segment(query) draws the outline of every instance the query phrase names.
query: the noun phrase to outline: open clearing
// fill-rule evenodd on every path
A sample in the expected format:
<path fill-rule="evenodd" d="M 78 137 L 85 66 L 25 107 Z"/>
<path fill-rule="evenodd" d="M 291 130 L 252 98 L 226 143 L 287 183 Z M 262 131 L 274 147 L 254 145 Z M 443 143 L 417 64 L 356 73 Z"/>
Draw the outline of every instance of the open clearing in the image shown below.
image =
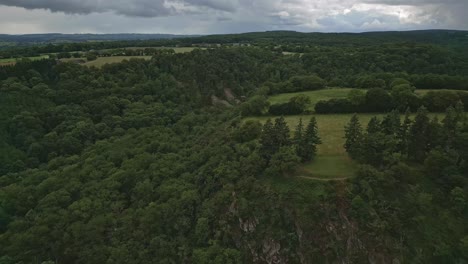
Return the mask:
<path fill-rule="evenodd" d="M 306 125 L 312 116 L 316 117 L 319 132 L 322 142 L 318 147 L 317 157 L 312 163 L 306 164 L 299 168 L 297 176 L 312 179 L 335 180 L 340 180 L 354 176 L 356 165 L 348 156 L 343 146 L 345 142 L 344 135 L 344 128 L 352 116 L 352 114 L 330 114 L 326 115 L 323 114 L 319 115 L 308 115 L 284 116 L 292 135 L 301 117 Z M 361 125 L 365 128 L 370 119 L 374 116 L 382 118 L 385 114 L 358 114 Z M 263 116 L 261 117 L 250 117 L 245 120 L 257 120 L 263 123 L 269 118 L 274 119 L 274 116 Z M 430 118 L 437 116 L 440 121 L 443 117 L 442 113 L 431 113 Z"/>
<path fill-rule="evenodd" d="M 311 100 L 311 104 L 308 110 L 313 110 L 317 102 L 324 100 L 339 98 L 346 98 L 349 93 L 354 88 L 330 88 L 326 89 L 312 91 L 308 91 L 292 93 L 285 93 L 276 95 L 269 97 L 269 102 L 272 104 L 287 103 L 291 98 L 301 94 L 308 96 Z"/>
<path fill-rule="evenodd" d="M 143 59 L 148 60 L 152 58 L 152 56 L 112 56 L 110 57 L 100 57 L 95 60 L 86 62 L 82 65 L 91 66 L 89 67 L 94 66 L 99 68 L 106 64 L 117 63 L 119 63 L 125 60 L 136 59 Z"/>

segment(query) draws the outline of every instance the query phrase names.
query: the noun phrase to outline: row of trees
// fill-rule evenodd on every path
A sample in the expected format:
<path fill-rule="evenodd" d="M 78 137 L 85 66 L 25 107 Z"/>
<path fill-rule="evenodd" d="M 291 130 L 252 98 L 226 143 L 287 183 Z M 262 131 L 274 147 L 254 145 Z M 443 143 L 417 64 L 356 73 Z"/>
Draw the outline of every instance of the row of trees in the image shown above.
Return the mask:
<path fill-rule="evenodd" d="M 357 115 L 353 116 L 346 127 L 346 142 L 344 146 L 351 157 L 360 164 L 357 175 L 351 182 L 349 197 L 352 216 L 360 223 L 361 232 L 375 234 L 370 240 L 377 244 L 384 239 L 387 244 L 386 249 L 389 254 L 404 254 L 403 261 L 411 263 L 425 259 L 429 262 L 440 263 L 448 263 L 463 262 L 467 257 L 467 235 L 466 230 L 468 207 L 467 193 L 468 179 L 468 125 L 463 106 L 459 103 L 456 107 L 449 107 L 441 121 L 436 114 L 431 116 L 425 108 L 420 108 L 414 117 L 407 112 L 402 121 L 397 110 L 380 119 L 376 117 L 371 118 L 366 127 L 361 124 Z M 425 243 L 422 237 L 431 238 L 431 242 Z"/>
<path fill-rule="evenodd" d="M 443 151 L 448 157 L 452 156 L 451 151 L 457 149 L 461 151 L 453 162 L 460 165 L 465 171 L 468 169 L 464 155 L 464 150 L 460 149 L 465 135 L 463 134 L 467 124 L 463 105 L 459 103 L 454 107 L 449 107 L 441 123 L 436 115 L 430 119 L 427 109 L 421 107 L 417 112 L 413 120 L 410 116 L 409 110 L 406 112 L 404 120 L 401 122 L 399 111 L 394 111 L 387 115 L 381 120 L 376 117 L 371 118 L 365 131 L 359 121 L 357 114 L 353 116 L 348 124 L 345 128 L 345 134 L 346 142 L 344 146 L 351 157 L 356 160 L 378 167 L 395 165 L 394 163 L 402 160 L 423 163 L 433 151 Z"/>
<path fill-rule="evenodd" d="M 278 153 L 283 154 L 289 150 L 293 149 L 296 155 L 300 158 L 301 162 L 310 162 L 315 157 L 317 150 L 317 145 L 322 144 L 318 133 L 318 131 L 316 119 L 313 116 L 305 128 L 303 124 L 302 119 L 300 119 L 295 131 L 292 140 L 290 136 L 290 130 L 283 117 L 276 118 L 274 125 L 270 118 L 265 122 L 260 139 L 261 146 L 260 151 L 261 156 L 265 158 L 269 163 Z"/>
<path fill-rule="evenodd" d="M 378 112 L 388 112 L 394 110 L 404 111 L 409 108 L 410 110 L 415 111 L 422 106 L 426 107 L 430 112 L 439 112 L 443 111 L 450 106 L 455 106 L 458 102 L 462 102 L 465 106 L 468 101 L 468 92 L 462 91 L 458 92 L 450 91 L 431 91 L 422 95 L 416 94 L 414 88 L 407 84 L 400 84 L 393 87 L 390 92 L 379 88 L 366 91 L 358 90 L 351 91 L 347 98 L 337 99 L 332 99 L 325 101 L 319 101 L 314 108 L 317 113 L 355 113 Z"/>
<path fill-rule="evenodd" d="M 89 61 L 94 60 L 98 57 L 124 56 L 153 56 L 163 54 L 173 54 L 176 52 L 172 49 L 168 48 L 163 49 L 161 48 L 130 48 L 126 49 L 117 49 L 105 50 L 82 52 L 62 52 L 54 54 L 50 54 L 49 57 L 52 58 L 62 59 L 75 58 L 77 59 L 81 58 L 85 58 Z"/>

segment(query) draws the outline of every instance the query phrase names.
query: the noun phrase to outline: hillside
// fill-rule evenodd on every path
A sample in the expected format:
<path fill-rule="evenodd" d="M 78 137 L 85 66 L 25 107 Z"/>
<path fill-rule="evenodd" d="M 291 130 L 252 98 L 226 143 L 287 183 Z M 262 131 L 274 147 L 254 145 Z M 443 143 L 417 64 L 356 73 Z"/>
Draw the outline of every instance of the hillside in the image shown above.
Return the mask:
<path fill-rule="evenodd" d="M 466 50 L 444 42 L 436 44 L 439 32 L 400 33 L 413 40 L 434 33 L 434 43 L 404 42 L 392 32 L 355 35 L 351 44 L 349 34 L 327 34 L 321 45 L 296 43 L 295 38 L 303 33 L 267 32 L 255 37 L 255 45 L 224 45 L 201 48 L 168 49 L 168 40 L 151 42 L 165 48 L 149 48 L 144 40 L 134 47 L 127 42 L 107 43 L 73 43 L 9 50 L 16 57 L 31 56 L 0 67 L 0 264 L 39 263 L 75 264 L 132 263 L 465 263 L 468 256 L 468 92 Z M 35 53 L 48 48 L 52 58 L 32 59 Z M 243 40 L 233 35 L 224 37 L 226 42 Z M 283 50 L 301 54 L 284 55 Z"/>

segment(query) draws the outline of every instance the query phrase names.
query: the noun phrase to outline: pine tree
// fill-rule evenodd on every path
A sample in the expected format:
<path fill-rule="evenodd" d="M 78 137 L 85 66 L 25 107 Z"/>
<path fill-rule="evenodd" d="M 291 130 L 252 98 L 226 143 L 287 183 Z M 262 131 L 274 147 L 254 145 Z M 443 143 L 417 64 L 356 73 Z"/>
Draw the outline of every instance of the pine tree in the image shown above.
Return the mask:
<path fill-rule="evenodd" d="M 386 134 L 387 135 L 397 135 L 400 129 L 401 125 L 400 114 L 398 110 L 393 111 L 387 115 L 385 117 L 382 122 L 381 127 L 382 125 L 382 132 Z"/>
<path fill-rule="evenodd" d="M 268 161 L 269 161 L 274 154 L 277 150 L 276 143 L 274 126 L 270 118 L 264 124 L 260 139 L 261 148 L 260 149 L 260 155 Z"/>
<path fill-rule="evenodd" d="M 439 146 L 443 145 L 444 141 L 444 133 L 443 128 L 440 123 L 438 118 L 434 117 L 430 122 L 428 128 L 428 151 L 429 151 Z"/>
<path fill-rule="evenodd" d="M 322 142 L 318 134 L 318 129 L 316 119 L 315 117 L 312 117 L 308 125 L 305 133 L 303 143 L 304 141 L 305 150 L 301 157 L 303 161 L 310 161 L 315 157 L 317 150 L 317 145 L 321 144 Z"/>
<path fill-rule="evenodd" d="M 362 127 L 356 114 L 354 114 L 349 123 L 345 127 L 345 137 L 346 141 L 344 145 L 344 147 L 351 157 L 356 158 L 358 158 L 359 154 L 359 147 L 362 142 L 363 135 L 362 128 Z"/>
<path fill-rule="evenodd" d="M 275 123 L 274 128 L 273 127 L 276 143 L 275 141 L 277 148 L 278 149 L 283 146 L 287 146 L 291 145 L 290 132 L 289 128 L 283 116 L 280 117 L 275 119 Z"/>
<path fill-rule="evenodd" d="M 410 108 L 408 108 L 405 113 L 405 117 L 403 122 L 400 127 L 399 133 L 398 134 L 398 138 L 400 143 L 400 147 L 402 154 L 408 154 L 408 141 L 410 129 L 412 124 L 412 120 L 410 119 L 410 115 L 411 113 L 409 109 Z"/>
<path fill-rule="evenodd" d="M 443 125 L 443 132 L 447 147 L 454 147 L 456 137 L 461 132 L 462 128 L 466 123 L 466 118 L 464 110 L 464 104 L 460 101 L 453 107 L 451 106 L 447 108 L 445 113 L 445 117 L 442 121 Z"/>
<path fill-rule="evenodd" d="M 443 124 L 444 138 L 447 146 L 453 146 L 453 144 L 455 137 L 457 129 L 458 119 L 458 115 L 459 115 L 455 109 L 451 106 L 447 108 L 445 113 L 445 117 L 442 121 Z"/>
<path fill-rule="evenodd" d="M 464 125 L 465 124 L 467 120 L 466 121 L 465 107 L 463 103 L 464 102 L 458 101 L 456 105 L 455 106 L 455 111 L 457 114 L 459 122 L 460 122 Z"/>
<path fill-rule="evenodd" d="M 294 134 L 293 142 L 296 146 L 297 145 L 302 143 L 303 135 L 304 126 L 303 125 L 302 118 L 300 118 Z"/>
<path fill-rule="evenodd" d="M 381 124 L 380 120 L 376 117 L 375 116 L 370 119 L 370 120 L 367 127 L 367 133 L 370 134 L 376 133 L 381 131 Z"/>
<path fill-rule="evenodd" d="M 295 146 L 296 153 L 301 159 L 302 161 L 305 154 L 306 148 L 304 144 L 304 139 L 305 137 L 304 132 L 304 128 L 302 120 L 302 118 L 300 118 L 299 122 L 296 128 L 294 135 L 293 142 Z"/>
<path fill-rule="evenodd" d="M 428 112 L 424 106 L 418 109 L 414 122 L 411 127 L 409 132 L 408 153 L 411 158 L 417 161 L 423 161 L 426 155 L 426 151 L 428 150 L 429 141 L 428 134 L 430 119 L 429 121 Z"/>

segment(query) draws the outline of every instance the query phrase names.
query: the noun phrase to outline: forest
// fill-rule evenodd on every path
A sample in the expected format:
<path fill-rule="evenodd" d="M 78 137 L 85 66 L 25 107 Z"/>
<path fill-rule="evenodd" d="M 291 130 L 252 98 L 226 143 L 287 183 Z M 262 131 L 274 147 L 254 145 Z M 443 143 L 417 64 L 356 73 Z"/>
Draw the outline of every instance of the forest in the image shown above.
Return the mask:
<path fill-rule="evenodd" d="M 0 69 L 0 264 L 105 263 L 468 263 L 468 255 L 468 53 L 466 32 L 416 31 L 401 33 L 329 34 L 307 34 L 287 32 L 274 32 L 211 36 L 172 40 L 66 43 L 11 48 L 1 51 L 2 56 L 29 56 L 52 52 L 70 52 L 137 47 L 168 47 L 172 44 L 227 44 L 183 53 L 152 50 L 151 59 L 131 59 L 96 67 L 82 65 L 53 58 L 37 60 L 24 59 Z M 347 120 L 345 125 L 332 128 L 340 137 L 333 142 L 325 129 L 333 123 L 332 114 Z M 341 163 L 351 164 L 333 178 L 320 178 L 315 170 L 331 171 Z M 344 88 L 347 93 L 343 98 L 313 98 L 315 92 L 332 92 Z M 271 102 L 274 96 L 288 96 L 285 102 Z M 340 157 L 330 164 L 321 163 L 326 158 L 335 157 Z"/>

